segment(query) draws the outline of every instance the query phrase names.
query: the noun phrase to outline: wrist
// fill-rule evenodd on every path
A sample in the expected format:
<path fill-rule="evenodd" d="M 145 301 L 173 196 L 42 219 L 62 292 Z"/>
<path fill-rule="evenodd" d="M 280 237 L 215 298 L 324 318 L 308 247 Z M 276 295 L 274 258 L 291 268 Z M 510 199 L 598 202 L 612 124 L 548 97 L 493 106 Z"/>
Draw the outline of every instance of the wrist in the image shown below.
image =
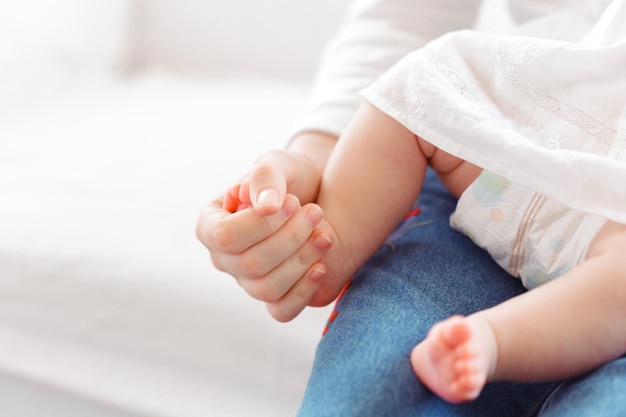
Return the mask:
<path fill-rule="evenodd" d="M 337 140 L 337 136 L 327 133 L 314 131 L 300 132 L 289 143 L 285 151 L 292 155 L 294 173 L 288 177 L 294 179 L 294 183 L 288 184 L 288 188 L 301 199 L 302 205 L 311 202 L 316 202 L 322 176 L 328 160 Z"/>
<path fill-rule="evenodd" d="M 292 138 L 286 148 L 288 152 L 304 156 L 310 159 L 321 166 L 325 166 L 338 138 L 336 135 L 319 131 L 305 131 L 298 134 Z"/>

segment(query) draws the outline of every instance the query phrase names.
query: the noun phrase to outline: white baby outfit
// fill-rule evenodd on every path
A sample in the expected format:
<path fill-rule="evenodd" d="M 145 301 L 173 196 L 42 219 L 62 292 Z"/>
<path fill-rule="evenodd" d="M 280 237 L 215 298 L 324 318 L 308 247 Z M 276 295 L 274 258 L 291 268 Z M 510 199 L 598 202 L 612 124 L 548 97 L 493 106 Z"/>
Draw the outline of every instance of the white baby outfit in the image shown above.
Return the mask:
<path fill-rule="evenodd" d="M 481 167 L 486 171 L 463 193 L 451 222 L 488 250 L 499 264 L 532 288 L 569 270 L 584 258 L 591 239 L 607 219 L 626 224 L 626 0 L 615 0 L 610 3 L 591 31 L 577 43 L 535 37 L 498 36 L 469 31 L 451 33 L 408 55 L 363 93 L 367 100 L 421 137 L 447 152 Z"/>

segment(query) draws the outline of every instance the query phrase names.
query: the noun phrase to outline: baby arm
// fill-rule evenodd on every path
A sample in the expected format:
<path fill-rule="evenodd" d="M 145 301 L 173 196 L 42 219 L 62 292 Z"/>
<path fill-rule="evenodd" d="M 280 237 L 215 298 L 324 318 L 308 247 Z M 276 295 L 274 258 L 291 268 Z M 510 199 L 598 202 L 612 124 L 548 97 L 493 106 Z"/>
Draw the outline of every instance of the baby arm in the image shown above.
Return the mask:
<path fill-rule="evenodd" d="M 334 244 L 321 260 L 327 267 L 325 282 L 314 300 L 316 305 L 323 305 L 331 301 L 334 295 L 325 289 L 326 284 L 333 288 L 346 282 L 358 268 L 384 241 L 411 208 L 421 188 L 427 163 L 413 134 L 393 119 L 366 103 L 359 111 L 339 140 L 323 175 L 318 201 L 324 212 L 322 227 L 331 230 L 334 236 Z"/>
<path fill-rule="evenodd" d="M 427 166 L 431 165 L 452 193 L 458 196 L 479 173 L 480 169 L 438 149 L 414 134 L 394 119 L 365 102 L 335 146 L 324 170 L 317 198 L 317 202 L 324 212 L 312 239 L 313 245 L 326 254 L 310 269 L 320 287 L 310 300 L 310 305 L 317 306 L 325 305 L 333 301 L 342 287 L 383 242 L 410 210 L 420 191 Z M 262 192 L 253 198 L 250 184 L 245 180 L 230 188 L 224 199 L 223 209 L 231 213 L 253 206 L 264 198 Z"/>
<path fill-rule="evenodd" d="M 389 235 L 410 210 L 421 189 L 427 166 L 431 166 L 451 192 L 458 196 L 480 174 L 480 169 L 445 152 L 415 135 L 397 121 L 366 102 L 361 108 L 339 140 L 323 175 L 318 201 L 325 214 L 321 227 L 331 230 L 335 237 L 333 245 L 321 260 L 327 266 L 327 275 L 311 305 L 323 305 L 331 302 L 336 294 L 329 290 L 344 284 L 360 266 L 382 245 Z"/>

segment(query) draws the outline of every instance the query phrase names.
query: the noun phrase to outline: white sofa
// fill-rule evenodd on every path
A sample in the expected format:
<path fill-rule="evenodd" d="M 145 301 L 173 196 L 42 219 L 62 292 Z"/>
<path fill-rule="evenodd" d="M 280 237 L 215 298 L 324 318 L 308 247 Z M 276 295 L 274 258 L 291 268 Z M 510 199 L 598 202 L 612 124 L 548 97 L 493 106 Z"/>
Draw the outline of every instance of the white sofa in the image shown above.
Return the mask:
<path fill-rule="evenodd" d="M 247 297 L 231 278 L 213 269 L 206 251 L 195 239 L 194 228 L 199 208 L 243 173 L 262 150 L 284 145 L 292 122 L 304 105 L 317 57 L 343 15 L 348 0 L 297 2 L 285 0 L 194 1 L 134 0 L 27 0 L 0 3 L 0 411 L 9 417 L 53 416 L 172 416 L 292 416 L 297 408 L 329 308 L 311 309 L 289 324 L 274 323 L 261 304 Z"/>

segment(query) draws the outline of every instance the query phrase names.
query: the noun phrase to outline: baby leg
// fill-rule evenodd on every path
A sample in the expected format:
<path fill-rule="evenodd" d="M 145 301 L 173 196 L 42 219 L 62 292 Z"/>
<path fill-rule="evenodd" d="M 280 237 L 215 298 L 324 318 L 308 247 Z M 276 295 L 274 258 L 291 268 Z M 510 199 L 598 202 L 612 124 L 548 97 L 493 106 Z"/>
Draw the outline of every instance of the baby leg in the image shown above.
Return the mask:
<path fill-rule="evenodd" d="M 578 376 L 622 355 L 626 350 L 626 335 L 623 330 L 623 324 L 626 319 L 626 255 L 626 226 L 608 222 L 595 237 L 590 247 L 587 259 L 562 276 L 519 296 L 465 318 L 455 317 L 434 326 L 424 341 L 416 346 L 411 356 L 414 371 L 423 383 L 445 400 L 452 402 L 468 401 L 477 397 L 486 381 L 501 380 L 530 382 L 558 380 Z"/>
<path fill-rule="evenodd" d="M 435 325 L 429 332 L 425 340 L 418 344 L 414 349 L 411 355 L 411 362 L 414 370 L 419 379 L 436 394 L 448 402 L 457 403 L 472 400 L 478 397 L 495 365 L 497 357 L 497 348 L 496 341 L 490 326 L 486 321 L 479 317 L 472 316 L 468 317 L 454 316 Z"/>

